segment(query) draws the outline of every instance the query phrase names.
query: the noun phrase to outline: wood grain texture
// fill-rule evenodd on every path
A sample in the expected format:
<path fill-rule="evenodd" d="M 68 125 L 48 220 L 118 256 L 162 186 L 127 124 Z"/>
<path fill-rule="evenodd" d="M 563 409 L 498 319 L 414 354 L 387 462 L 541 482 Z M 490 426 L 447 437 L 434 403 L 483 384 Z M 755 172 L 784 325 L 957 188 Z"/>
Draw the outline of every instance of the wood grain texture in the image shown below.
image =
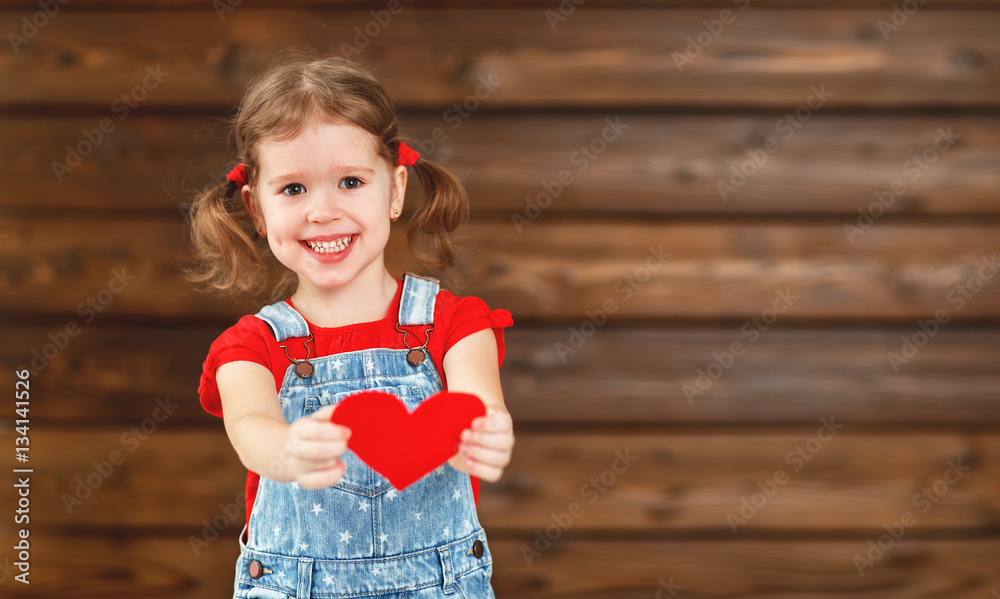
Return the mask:
<path fill-rule="evenodd" d="M 1000 415 L 1000 369 L 996 368 L 1000 345 L 1000 329 L 977 330 L 947 325 L 913 357 L 894 366 L 887 354 L 902 351 L 904 336 L 911 338 L 917 326 L 838 329 L 774 327 L 768 330 L 730 326 L 674 327 L 620 326 L 606 325 L 576 351 L 564 352 L 557 344 L 569 345 L 569 326 L 516 326 L 506 331 L 506 358 L 501 372 L 505 401 L 519 426 L 542 427 L 557 425 L 727 425 L 751 428 L 766 424 L 812 423 L 829 414 L 870 427 L 962 428 L 995 426 Z M 56 426 L 94 426 L 113 422 L 129 425 L 149 417 L 156 398 L 167 398 L 180 406 L 170 417 L 173 424 L 219 424 L 198 405 L 197 384 L 210 343 L 231 323 L 200 326 L 103 325 L 95 322 L 70 339 L 58 327 L 11 327 L 5 331 L 0 349 L 0 388 L 14 387 L 14 372 L 22 366 L 38 371 L 32 382 L 37 401 L 31 411 L 35 423 Z M 742 355 L 731 354 L 733 342 L 742 343 Z"/>
<path fill-rule="evenodd" d="M 582 539 L 570 531 L 529 566 L 522 555 L 523 542 L 492 534 L 488 543 L 494 559 L 493 587 L 498 598 L 558 598 L 617 599 L 666 598 L 671 587 L 678 597 L 751 597 L 765 589 L 769 597 L 792 598 L 820 595 L 833 598 L 896 599 L 947 597 L 958 599 L 987 599 L 1000 582 L 995 565 L 1000 546 L 995 540 L 912 540 L 904 538 L 861 577 L 852 563 L 855 555 L 865 552 L 866 539 L 830 540 L 602 540 Z M 199 532 L 186 530 L 171 534 L 139 535 L 86 535 L 32 534 L 37 545 L 30 586 L 4 581 L 6 596 L 18 599 L 30 597 L 65 597 L 96 599 L 115 594 L 141 593 L 144 598 L 214 599 L 232 592 L 232 571 L 238 552 L 236 533 L 231 531 L 194 555 L 188 538 Z M 6 543 L 12 538 L 0 534 L 0 542 Z"/>
<path fill-rule="evenodd" d="M 573 529 L 614 535 L 669 531 L 731 538 L 775 533 L 881 535 L 883 524 L 896 522 L 908 511 L 915 516 L 912 537 L 986 531 L 1000 515 L 1000 495 L 997 490 L 1000 438 L 992 434 L 869 433 L 831 413 L 822 420 L 781 430 L 759 428 L 749 433 L 723 428 L 707 433 L 518 433 L 515 457 L 499 483 L 486 485 L 479 502 L 480 519 L 489 530 L 511 532 L 532 543 L 536 532 L 572 513 Z M 146 419 L 127 425 L 84 431 L 32 432 L 31 463 L 39 474 L 32 486 L 32 507 L 45 516 L 35 526 L 49 531 L 100 526 L 120 528 L 203 527 L 232 504 L 240 505 L 244 473 L 220 425 L 216 432 L 187 430 L 158 411 L 153 400 L 138 399 L 150 409 Z M 0 501 L 10 503 L 16 490 L 0 487 Z M 743 500 L 756 502 L 757 510 L 742 512 Z M 0 438 L 13 446 L 10 432 Z M 234 523 L 243 516 L 232 514 L 227 518 Z M 737 515 L 746 523 L 732 524 Z"/>
<path fill-rule="evenodd" d="M 443 274 L 445 286 L 460 293 L 471 288 L 492 306 L 510 309 L 518 319 L 600 320 L 600 311 L 611 311 L 613 319 L 720 318 L 790 322 L 820 319 L 892 320 L 909 323 L 940 314 L 949 321 L 996 320 L 1000 314 L 1000 284 L 993 271 L 1000 231 L 995 225 L 909 226 L 878 222 L 851 244 L 841 224 L 594 223 L 580 222 L 569 225 L 543 214 L 521 234 L 510 222 L 476 222 L 466 231 L 472 253 L 450 273 Z M 24 314 L 45 315 L 78 323 L 116 315 L 171 317 L 237 316 L 257 311 L 253 303 L 210 303 L 179 277 L 183 249 L 182 228 L 178 222 L 107 220 L 84 222 L 10 220 L 6 224 L 9 233 L 0 246 L 0 257 L 8 267 L 0 276 L 0 293 L 9 308 Z M 396 237 L 386 250 L 390 272 L 421 271 Z"/>
<path fill-rule="evenodd" d="M 33 361 L 31 424 L 32 587 L 13 582 L 14 523 L 0 523 L 0 595 L 15 597 L 230 597 L 245 474 L 218 421 L 199 407 L 196 383 L 210 341 L 259 301 L 219 302 L 194 293 L 177 273 L 185 247 L 176 199 L 222 176 L 232 163 L 218 119 L 231 110 L 246 82 L 283 44 L 301 42 L 352 51 L 384 79 L 414 145 L 464 178 L 473 200 L 469 258 L 442 276 L 446 288 L 515 312 L 502 377 L 518 440 L 512 463 L 499 483 L 484 484 L 479 515 L 489 535 L 497 597 L 663 598 L 710 597 L 993 599 L 1000 596 L 1000 410 L 1000 284 L 998 280 L 1000 149 L 1000 0 L 929 2 L 905 17 L 899 0 L 623 0 L 588 0 L 555 22 L 570 0 L 433 0 L 409 3 L 384 26 L 375 21 L 389 0 L 293 0 L 280 6 L 243 2 L 221 15 L 206 0 L 75 0 L 46 19 L 37 0 L 0 0 L 0 32 L 23 33 L 26 19 L 48 21 L 23 44 L 9 35 L 0 51 L 0 285 L 0 386 L 12 389 L 14 368 Z M 405 259 L 398 234 L 387 249 L 392 273 L 423 269 Z M 52 163 L 91 143 L 78 166 L 57 176 Z M 884 554 L 862 574 L 855 560 L 881 538 Z M 896 182 L 887 214 L 865 224 L 877 195 L 886 196 Z M 0 447 L 14 448 L 11 414 L 0 414 Z M 886 535 L 908 512 L 916 521 L 897 542 Z M 0 486 L 0 512 L 18 499 L 10 483 Z M 103 119 L 115 129 L 91 142 Z M 780 147 L 753 165 L 770 140 Z M 628 125 L 615 135 L 607 120 Z"/>
<path fill-rule="evenodd" d="M 996 60 L 1000 17 L 989 11 L 928 12 L 930 18 L 910 17 L 900 30 L 883 35 L 877 21 L 891 18 L 891 11 L 735 11 L 722 24 L 720 8 L 697 10 L 578 10 L 554 32 L 542 11 L 518 9 L 499 11 L 470 10 L 403 11 L 382 28 L 369 13 L 234 11 L 222 21 L 208 9 L 194 13 L 62 13 L 25 45 L 1 50 L 0 79 L 22 83 L 0 88 L 0 105 L 87 105 L 103 109 L 144 81 L 149 67 L 169 74 L 142 99 L 142 107 L 232 106 L 245 83 L 274 52 L 289 42 L 328 45 L 372 65 L 401 106 L 446 107 L 465 100 L 479 88 L 491 108 L 556 107 L 689 107 L 794 108 L 808 101 L 812 85 L 832 93 L 824 107 L 996 107 L 1000 92 Z M 22 27 L 21 14 L 0 14 L 0 30 L 17 31 Z M 357 34 L 372 21 L 375 38 Z M 705 21 L 720 20 L 713 35 Z M 677 59 L 684 55 L 693 57 L 688 65 Z"/>
<path fill-rule="evenodd" d="M 999 548 L 994 540 L 914 542 L 905 538 L 861 577 L 853 564 L 854 555 L 863 554 L 867 540 L 712 541 L 642 540 L 577 540 L 568 536 L 527 566 L 517 543 L 491 541 L 495 562 L 494 586 L 498 596 L 613 599 L 732 597 L 862 597 L 866 598 L 957 597 L 976 599 L 989 596 L 1000 581 L 996 568 Z"/>
<path fill-rule="evenodd" d="M 506 400 L 518 423 L 666 423 L 679 425 L 714 424 L 757 426 L 767 423 L 810 423 L 832 413 L 852 422 L 892 426 L 974 426 L 994 422 L 997 414 L 997 355 L 1000 348 L 994 332 L 953 329 L 944 330 L 895 372 L 887 352 L 901 352 L 903 336 L 912 337 L 913 328 L 838 330 L 778 327 L 757 334 L 757 329 L 733 326 L 704 328 L 605 327 L 573 353 L 561 351 L 572 333 L 568 328 L 514 329 L 508 334 L 507 357 L 502 373 Z M 732 354 L 732 343 L 741 343 L 742 356 Z"/>
<path fill-rule="evenodd" d="M 857 222 L 859 209 L 879 215 L 889 206 L 884 221 L 900 216 L 997 216 L 1000 208 L 994 194 L 1000 183 L 1000 119 L 990 116 L 857 116 L 820 113 L 797 129 L 787 123 L 784 108 L 759 116 L 640 114 L 610 110 L 577 115 L 472 113 L 465 121 L 455 121 L 447 112 L 403 114 L 404 133 L 425 157 L 441 162 L 463 178 L 475 213 L 531 216 L 540 208 L 552 215 L 613 213 L 620 215 L 826 215 Z M 197 186 L 221 182 L 236 157 L 225 155 L 226 128 L 214 117 L 146 116 L 139 112 L 125 120 L 109 115 L 74 118 L 30 117 L 0 118 L 5 135 L 0 140 L 0 173 L 9 183 L 0 207 L 32 215 L 42 208 L 175 215 Z M 105 117 L 114 127 L 78 165 L 65 172 L 60 165 L 72 164 L 70 149 L 87 148 L 86 133 L 97 130 Z M 769 139 L 778 144 L 774 153 L 763 150 Z M 898 180 L 902 194 L 891 190 Z M 757 167 L 754 156 L 767 158 Z M 625 128 L 609 128 L 608 120 Z M 411 184 L 411 198 L 420 192 Z"/>
<path fill-rule="evenodd" d="M 160 11 L 175 10 L 179 11 L 206 10 L 203 0 L 74 0 L 74 11 L 155 10 Z M 737 2 L 730 0 L 671 0 L 666 4 L 661 0 L 586 0 L 587 8 L 618 9 L 635 7 L 648 8 L 735 8 L 746 3 L 741 1 Z M 534 8 L 540 11 L 559 12 L 559 5 L 547 0 L 423 0 L 419 6 L 427 8 L 493 8 L 498 9 L 521 8 Z M 754 0 L 752 7 L 757 8 L 833 8 L 892 9 L 892 0 L 820 0 L 805 2 L 801 0 Z M 388 0 L 294 0 L 281 3 L 285 10 L 313 9 L 387 9 Z M 998 6 L 997 0 L 947 0 L 946 2 L 921 7 L 929 11 L 971 8 L 993 8 Z M 37 0 L 0 0 L 0 10 L 30 13 L 38 9 Z M 232 1 L 228 3 L 235 11 L 274 10 L 270 5 Z M 231 12 L 222 8 L 219 12 L 225 17 Z"/>

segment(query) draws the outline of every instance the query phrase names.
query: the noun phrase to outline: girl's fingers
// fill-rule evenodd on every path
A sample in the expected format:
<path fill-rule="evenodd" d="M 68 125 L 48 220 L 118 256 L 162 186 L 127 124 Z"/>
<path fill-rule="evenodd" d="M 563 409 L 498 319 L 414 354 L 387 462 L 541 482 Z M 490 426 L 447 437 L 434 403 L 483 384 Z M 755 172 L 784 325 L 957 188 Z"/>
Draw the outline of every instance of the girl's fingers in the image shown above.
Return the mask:
<path fill-rule="evenodd" d="M 300 438 L 314 440 L 347 440 L 350 436 L 350 428 L 330 422 L 330 417 L 334 406 L 327 406 L 308 416 L 295 422 L 292 426 L 296 428 L 295 435 Z"/>
<path fill-rule="evenodd" d="M 468 447 L 461 450 L 461 454 L 465 456 L 466 462 L 471 461 L 476 463 L 499 467 L 505 466 L 510 462 L 511 451 L 494 449 L 480 446 L 481 447 Z"/>
<path fill-rule="evenodd" d="M 498 432 L 507 431 L 512 429 L 512 420 L 509 413 L 493 406 L 488 406 L 486 415 L 474 419 L 471 425 L 471 429 L 479 431 Z"/>
<path fill-rule="evenodd" d="M 496 482 L 501 478 L 503 471 L 503 467 L 483 463 L 474 461 L 467 461 L 462 469 L 466 473 L 488 482 Z"/>
<path fill-rule="evenodd" d="M 482 446 L 500 450 L 508 450 L 514 445 L 514 439 L 512 434 L 509 430 L 502 432 L 489 432 L 467 429 L 462 433 L 461 438 L 463 445 L 474 446 Z"/>
<path fill-rule="evenodd" d="M 302 460 L 323 462 L 330 460 L 337 459 L 347 448 L 346 442 L 339 440 L 332 441 L 328 440 L 295 439 L 290 442 L 288 447 L 293 456 Z"/>
<path fill-rule="evenodd" d="M 328 467 L 307 472 L 298 477 L 299 484 L 302 488 L 309 489 L 319 489 L 329 487 L 335 485 L 342 477 L 346 469 L 346 465 L 338 460 L 336 463 Z"/>
<path fill-rule="evenodd" d="M 458 453 L 449 460 L 449 464 L 456 470 L 490 482 L 495 482 L 499 480 L 507 463 L 509 463 L 509 452 L 495 452 L 491 450 L 487 455 L 481 455 L 471 456 L 465 453 Z"/>

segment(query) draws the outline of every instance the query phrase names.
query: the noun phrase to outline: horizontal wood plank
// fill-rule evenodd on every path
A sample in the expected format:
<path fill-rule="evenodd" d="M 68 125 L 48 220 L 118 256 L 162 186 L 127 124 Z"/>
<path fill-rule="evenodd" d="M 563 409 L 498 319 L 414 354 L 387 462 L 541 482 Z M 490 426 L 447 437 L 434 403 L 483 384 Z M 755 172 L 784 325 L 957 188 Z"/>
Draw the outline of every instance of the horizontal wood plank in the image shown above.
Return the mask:
<path fill-rule="evenodd" d="M 574 530 L 609 533 L 667 531 L 742 537 L 794 532 L 871 534 L 911 513 L 916 521 L 910 535 L 967 534 L 993 525 L 1000 511 L 1000 499 L 995 488 L 1000 460 L 1000 437 L 988 434 L 873 434 L 833 413 L 816 422 L 796 426 L 794 431 L 761 428 L 751 433 L 721 429 L 706 433 L 558 433 L 518 432 L 513 461 L 498 484 L 486 484 L 480 498 L 480 519 L 488 529 L 509 532 L 530 541 L 534 534 L 569 514 Z M 32 507 L 45 516 L 36 526 L 47 531 L 98 526 L 130 527 L 201 526 L 240 501 L 244 473 L 219 423 L 217 432 L 182 430 L 149 401 L 150 415 L 144 421 L 88 432 L 32 429 L 29 464 L 39 473 L 32 480 Z M 0 500 L 9 505 L 14 499 L 14 487 L 0 487 Z M 13 448 L 12 431 L 0 439 Z M 234 522 L 243 517 L 232 513 L 228 518 Z M 754 501 L 755 510 L 742 505 Z"/>
<path fill-rule="evenodd" d="M 796 130 L 785 121 L 785 109 L 764 116 L 648 115 L 608 111 L 579 115 L 478 113 L 459 124 L 441 114 L 422 113 L 403 116 L 406 134 L 421 154 L 443 163 L 464 179 L 475 212 L 530 218 L 542 210 L 547 214 L 710 215 L 835 215 L 856 224 L 859 209 L 888 220 L 898 216 L 998 216 L 1000 209 L 994 193 L 1000 183 L 1000 118 L 983 115 L 929 117 L 889 116 L 867 117 L 819 114 Z M 129 213 L 175 214 L 197 186 L 220 182 L 235 158 L 225 155 L 225 127 L 209 117 L 166 117 L 137 115 L 122 121 L 111 113 L 106 117 L 55 118 L 38 116 L 0 119 L 5 135 L 0 140 L 0 173 L 10 184 L 1 202 L 4 208 L 31 215 L 41 209 L 125 211 Z M 97 131 L 103 118 L 110 122 L 95 149 L 75 163 L 71 151 L 88 150 L 87 132 Z"/>
<path fill-rule="evenodd" d="M 952 322 L 1000 318 L 1000 280 L 994 276 L 1000 229 L 995 225 L 909 226 L 877 222 L 861 235 L 849 239 L 842 224 L 636 224 L 577 222 L 571 226 L 542 216 L 520 233 L 510 222 L 484 222 L 471 225 L 466 233 L 472 252 L 453 271 L 442 274 L 445 286 L 459 293 L 472 289 L 492 306 L 511 310 L 516 319 L 555 318 L 571 322 L 600 321 L 602 311 L 612 320 L 663 318 L 730 319 L 796 322 L 826 319 L 891 320 L 908 323 L 935 317 Z M 49 315 L 77 325 L 116 316 L 196 317 L 210 315 L 234 317 L 256 311 L 257 303 L 216 303 L 196 293 L 178 274 L 184 243 L 179 222 L 109 220 L 86 222 L 10 220 L 0 250 L 0 258 L 7 267 L 0 277 L 0 292 L 10 310 L 29 315 Z M 386 250 L 390 272 L 425 271 L 408 257 L 400 236 L 394 236 Z"/>
<path fill-rule="evenodd" d="M 831 414 L 864 426 L 953 427 L 995 426 L 1000 416 L 1000 372 L 995 368 L 1000 347 L 1000 330 L 945 326 L 911 358 L 903 354 L 903 337 L 913 338 L 917 325 L 841 330 L 776 327 L 765 331 L 737 326 L 687 327 L 636 327 L 607 325 L 574 350 L 569 327 L 516 326 L 506 332 L 506 358 L 501 373 L 506 403 L 519 426 L 562 424 L 596 425 L 609 424 L 729 425 L 751 427 L 772 423 L 811 423 Z M 212 326 L 107 326 L 96 323 L 69 338 L 59 326 L 7 328 L 0 346 L 0 388 L 14 388 L 14 372 L 23 366 L 32 370 L 33 421 L 53 425 L 91 426 L 116 422 L 132 424 L 149 417 L 159 397 L 179 406 L 171 415 L 171 422 L 218 425 L 198 404 L 197 385 L 209 345 L 229 323 Z M 903 361 L 890 361 L 890 352 L 895 352 Z M 731 352 L 733 342 L 741 344 L 736 355 Z"/>
<path fill-rule="evenodd" d="M 911 338 L 915 328 L 846 330 L 773 329 L 764 332 L 752 327 L 685 328 L 615 328 L 608 326 L 574 350 L 569 328 L 511 330 L 507 337 L 507 359 L 502 371 L 505 399 L 519 423 L 663 423 L 680 425 L 721 424 L 756 426 L 768 423 L 805 423 L 833 413 L 851 422 L 895 426 L 976 426 L 996 422 L 1000 371 L 995 368 L 1000 342 L 991 331 L 943 330 L 914 356 L 898 363 L 887 356 L 902 351 L 903 337 Z"/>
<path fill-rule="evenodd" d="M 488 543 L 494 559 L 493 587 L 498 598 L 584 597 L 588 599 L 638 599 L 659 596 L 665 599 L 672 588 L 678 598 L 709 597 L 749 597 L 767 588 L 767 596 L 792 599 L 812 595 L 832 598 L 897 599 L 925 598 L 974 599 L 990 598 L 1000 584 L 1000 541 L 993 539 L 965 540 L 900 540 L 860 577 L 853 558 L 866 552 L 866 540 L 645 540 L 617 539 L 597 541 L 575 538 L 571 531 L 528 565 L 523 555 L 523 543 L 494 534 Z M 6 596 L 15 599 L 50 596 L 96 599 L 112 595 L 160 598 L 211 599 L 232 593 L 232 568 L 238 554 L 234 532 L 193 554 L 187 535 L 66 536 L 33 533 L 31 586 L 4 580 Z M 0 543 L 14 542 L 10 536 L 0 534 Z"/>
<path fill-rule="evenodd" d="M 490 108 L 617 106 L 623 107 L 742 106 L 794 108 L 807 102 L 816 86 L 834 94 L 819 101 L 824 107 L 893 106 L 997 106 L 1000 90 L 997 68 L 999 14 L 987 11 L 930 12 L 931 18 L 912 17 L 899 29 L 885 34 L 877 22 L 892 18 L 888 8 L 878 11 L 740 11 L 736 6 L 723 24 L 721 10 L 577 10 L 567 22 L 553 28 L 541 9 L 404 11 L 382 27 L 369 12 L 269 12 L 236 10 L 221 20 L 208 9 L 191 13 L 62 13 L 23 46 L 6 45 L 0 55 L 0 79 L 20 82 L 0 89 L 0 105 L 82 105 L 104 108 L 142 84 L 148 68 L 166 73 L 148 94 L 140 86 L 142 110 L 154 107 L 232 106 L 245 83 L 274 52 L 290 42 L 327 45 L 373 65 L 401 106 L 446 107 L 479 93 Z M 20 31 L 22 14 L 0 13 L 0 31 Z M 363 33 L 370 22 L 374 38 Z"/>
<path fill-rule="evenodd" d="M 176 10 L 180 11 L 205 10 L 204 2 L 200 0 L 74 0 L 74 11 L 154 10 L 159 11 Z M 426 8 L 536 8 L 542 11 L 550 10 L 554 13 L 561 14 L 557 5 L 553 5 L 550 0 L 423 0 L 419 6 Z M 587 8 L 631 8 L 635 7 L 654 8 L 734 8 L 732 0 L 672 0 L 665 6 L 662 0 L 587 0 Z M 892 9 L 892 0 L 818 0 L 807 2 L 800 0 L 754 0 L 753 8 L 839 8 Z M 295 0 L 282 3 L 284 10 L 319 9 L 387 9 L 389 0 Z M 942 4 L 926 5 L 921 8 L 930 11 L 968 8 L 994 8 L 1000 5 L 996 0 L 949 0 Z M 38 8 L 37 0 L 0 0 L 0 10 L 30 13 Z M 241 11 L 274 10 L 267 4 L 238 3 L 234 0 L 228 5 Z M 218 11 L 224 17 L 231 12 L 221 7 Z M 557 24 L 562 22 L 556 17 L 552 17 Z M 568 8 L 564 8 L 562 13 L 569 13 Z"/>

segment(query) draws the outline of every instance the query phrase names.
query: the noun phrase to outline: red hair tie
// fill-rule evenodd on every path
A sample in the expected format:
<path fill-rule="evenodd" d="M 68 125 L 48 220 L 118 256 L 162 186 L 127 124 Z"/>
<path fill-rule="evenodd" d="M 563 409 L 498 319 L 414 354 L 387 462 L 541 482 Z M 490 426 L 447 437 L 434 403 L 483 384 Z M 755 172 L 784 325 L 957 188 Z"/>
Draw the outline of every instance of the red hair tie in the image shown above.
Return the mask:
<path fill-rule="evenodd" d="M 414 165 L 420 157 L 418 153 L 412 149 L 403 142 L 399 143 L 397 165 L 402 166 L 409 167 Z"/>
<path fill-rule="evenodd" d="M 236 183 L 237 188 L 240 188 L 248 184 L 249 180 L 244 164 L 240 163 L 229 172 L 226 177 L 227 180 Z"/>

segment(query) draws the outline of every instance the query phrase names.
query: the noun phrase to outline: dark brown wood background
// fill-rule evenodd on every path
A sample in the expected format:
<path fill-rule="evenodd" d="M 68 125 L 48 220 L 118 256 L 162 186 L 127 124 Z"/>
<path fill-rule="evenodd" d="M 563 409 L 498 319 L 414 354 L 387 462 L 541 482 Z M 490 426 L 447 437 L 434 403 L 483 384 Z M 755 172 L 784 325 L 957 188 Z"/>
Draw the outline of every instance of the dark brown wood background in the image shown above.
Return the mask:
<path fill-rule="evenodd" d="M 506 399 L 516 421 L 517 451 L 502 481 L 483 488 L 480 510 L 494 553 L 497 597 L 834 597 L 987 599 L 1000 596 L 1000 284 L 992 270 L 1000 240 L 1000 1 L 937 2 L 745 0 L 405 2 L 384 26 L 375 21 L 388 2 L 291 1 L 278 12 L 248 0 L 219 15 L 209 0 L 74 0 L 49 17 L 36 1 L 0 0 L 0 31 L 27 37 L 0 47 L 0 293 L 3 309 L 0 471 L 15 468 L 14 371 L 31 367 L 30 586 L 16 582 L 14 473 L 0 474 L 0 596 L 224 598 L 231 588 L 243 474 L 219 422 L 201 411 L 195 389 L 211 340 L 255 304 L 213 301 L 193 292 L 179 276 L 184 222 L 177 205 L 193 188 L 221 177 L 231 160 L 219 120 L 229 112 L 248 78 L 284 44 L 354 45 L 360 29 L 376 33 L 356 56 L 385 79 L 411 136 L 465 179 L 473 200 L 469 259 L 441 277 L 453 292 L 478 295 L 515 315 L 503 372 Z M 717 188 L 771 137 L 780 144 L 726 201 Z M 847 231 L 896 180 L 907 188 L 858 236 Z M 119 98 L 142 83 L 150 69 L 162 77 L 124 117 Z M 574 177 L 542 211 L 526 206 L 565 170 Z M 462 120 L 447 110 L 475 95 L 484 77 L 497 83 Z M 86 153 L 71 171 L 57 176 L 51 163 L 65 161 L 69 145 Z M 104 118 L 115 127 L 89 149 L 86 142 Z M 392 272 L 413 268 L 395 240 Z M 889 352 L 903 353 L 904 339 L 921 345 L 894 367 Z M 733 531 L 744 498 L 760 507 Z M 767 312 L 782 295 L 794 298 L 781 314 Z M 595 148 L 593 160 L 573 156 L 582 145 Z M 831 95 L 804 109 L 814 89 Z M 860 574 L 855 555 L 875 558 Z M 675 52 L 695 57 L 678 70 Z M 687 400 L 702 371 L 702 394 Z M 628 128 L 604 131 L 609 119 Z"/>

